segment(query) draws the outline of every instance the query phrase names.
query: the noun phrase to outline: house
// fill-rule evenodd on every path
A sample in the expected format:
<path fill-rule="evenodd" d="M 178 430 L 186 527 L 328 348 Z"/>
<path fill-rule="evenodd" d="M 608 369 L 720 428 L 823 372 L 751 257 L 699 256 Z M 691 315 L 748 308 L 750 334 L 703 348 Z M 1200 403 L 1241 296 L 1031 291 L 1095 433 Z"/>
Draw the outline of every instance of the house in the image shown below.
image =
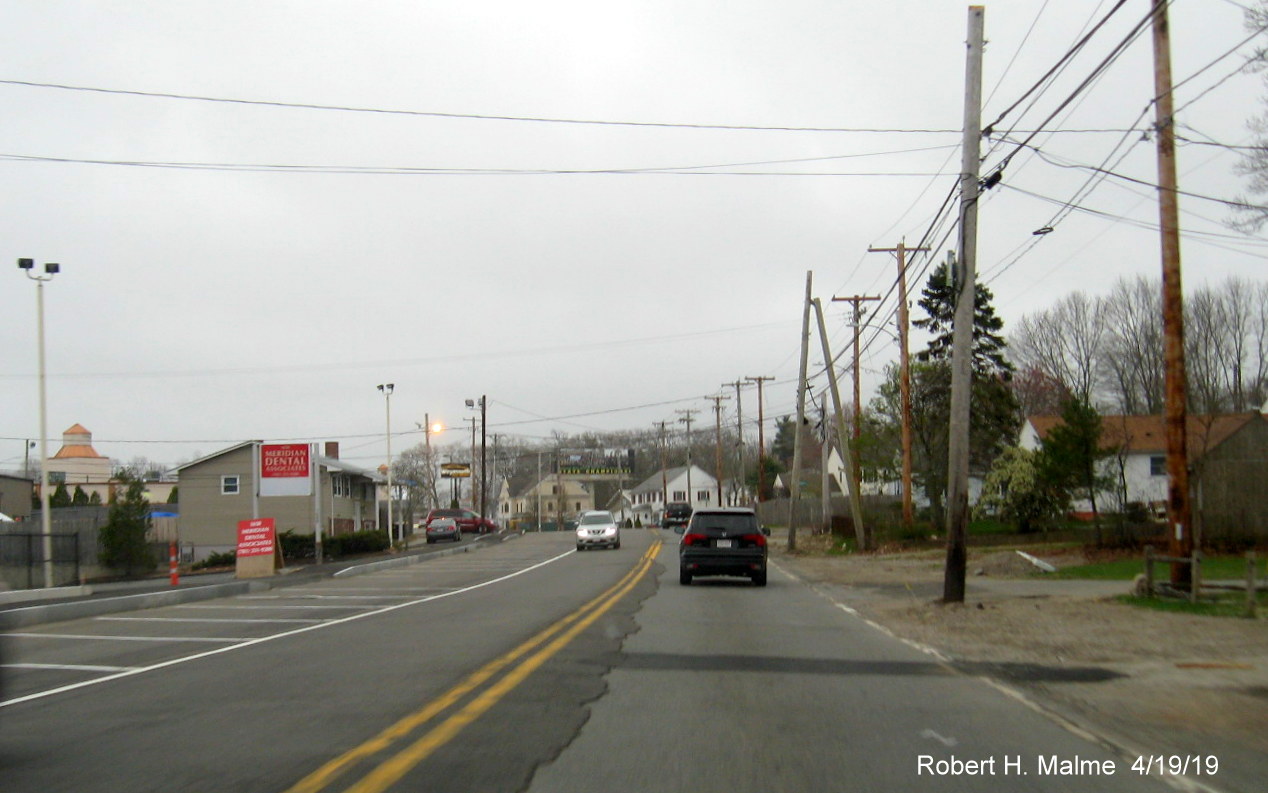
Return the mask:
<path fill-rule="evenodd" d="M 597 509 L 595 483 L 584 481 L 574 476 L 550 474 L 514 493 L 509 482 L 504 482 L 499 494 L 498 512 L 505 523 L 517 518 L 525 519 L 535 523 L 540 515 L 542 522 L 553 522 L 561 511 L 566 519 L 573 518 L 581 512 Z"/>
<path fill-rule="evenodd" d="M 1195 521 L 1206 521 L 1208 537 L 1216 532 L 1235 533 L 1245 526 L 1259 536 L 1268 536 L 1268 504 L 1263 483 L 1268 481 L 1268 419 L 1261 413 L 1210 416 L 1188 415 L 1187 442 Z M 1113 477 L 1116 486 L 1097 496 L 1097 508 L 1104 511 L 1120 512 L 1132 503 L 1144 505 L 1160 516 L 1165 513 L 1168 491 L 1166 424 L 1163 416 L 1102 416 L 1102 448 L 1115 453 L 1102 463 L 1102 472 Z M 1029 450 L 1037 450 L 1052 429 L 1062 422 L 1059 416 L 1028 417 L 1021 430 L 1019 445 Z M 1085 498 L 1072 504 L 1075 514 L 1091 514 L 1091 505 Z"/>
<path fill-rule="evenodd" d="M 340 460 L 338 443 L 326 443 L 324 455 L 315 455 L 319 481 L 318 498 L 311 495 L 259 496 L 257 468 L 259 441 L 248 441 L 175 468 L 180 490 L 179 540 L 184 548 L 194 547 L 192 555 L 196 561 L 214 552 L 224 552 L 236 547 L 238 522 L 256 517 L 273 518 L 278 533 L 291 530 L 299 534 L 313 534 L 317 526 L 327 535 L 379 529 L 376 486 L 385 479 L 376 472 L 353 466 Z"/>
<path fill-rule="evenodd" d="M 712 475 L 695 465 L 664 469 L 657 472 L 627 492 L 633 517 L 643 525 L 660 525 L 664 513 L 666 498 L 670 502 L 689 502 L 693 509 L 717 507 L 717 481 Z"/>

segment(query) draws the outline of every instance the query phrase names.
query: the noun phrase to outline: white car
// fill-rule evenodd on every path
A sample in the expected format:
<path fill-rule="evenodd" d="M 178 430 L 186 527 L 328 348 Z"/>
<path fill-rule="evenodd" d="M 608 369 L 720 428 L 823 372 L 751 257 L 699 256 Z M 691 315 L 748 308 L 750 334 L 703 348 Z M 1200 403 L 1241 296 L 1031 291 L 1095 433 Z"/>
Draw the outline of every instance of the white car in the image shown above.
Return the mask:
<path fill-rule="evenodd" d="M 606 511 L 591 511 L 583 513 L 580 517 L 576 531 L 577 550 L 581 551 L 591 547 L 603 546 L 615 549 L 620 549 L 620 529 L 611 513 Z"/>

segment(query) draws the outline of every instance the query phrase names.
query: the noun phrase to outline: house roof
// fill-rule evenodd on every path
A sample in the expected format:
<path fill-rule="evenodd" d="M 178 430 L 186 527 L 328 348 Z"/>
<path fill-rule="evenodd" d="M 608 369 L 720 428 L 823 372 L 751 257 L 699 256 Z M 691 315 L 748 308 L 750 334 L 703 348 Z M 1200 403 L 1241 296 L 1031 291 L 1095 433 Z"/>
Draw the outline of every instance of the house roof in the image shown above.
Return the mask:
<path fill-rule="evenodd" d="M 1128 453 L 1164 453 L 1167 449 L 1165 416 L 1130 416 L 1102 415 L 1102 433 L 1101 444 L 1103 449 L 1123 450 Z M 1260 417 L 1259 413 L 1223 415 L 1188 415 L 1187 420 L 1187 446 L 1190 457 L 1199 457 L 1218 446 L 1253 419 Z M 1061 416 L 1031 416 L 1028 420 L 1041 440 L 1045 439 L 1054 427 L 1062 423 Z"/>
<path fill-rule="evenodd" d="M 81 424 L 77 423 L 63 432 L 63 435 L 86 435 L 91 436 L 91 432 Z"/>

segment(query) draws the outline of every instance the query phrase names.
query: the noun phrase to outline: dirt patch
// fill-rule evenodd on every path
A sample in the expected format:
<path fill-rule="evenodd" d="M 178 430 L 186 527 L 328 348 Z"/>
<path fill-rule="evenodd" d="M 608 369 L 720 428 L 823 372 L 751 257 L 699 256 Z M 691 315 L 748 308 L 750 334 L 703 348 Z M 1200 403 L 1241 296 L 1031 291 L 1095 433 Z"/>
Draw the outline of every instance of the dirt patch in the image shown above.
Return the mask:
<path fill-rule="evenodd" d="M 1268 764 L 1268 713 L 1263 692 L 1268 690 L 1268 620 L 1202 617 L 1143 609 L 1116 602 L 1112 595 L 1129 593 L 1130 583 L 1066 581 L 1047 577 L 1012 550 L 970 552 L 966 603 L 942 605 L 943 552 L 829 555 L 824 537 L 798 537 L 799 553 L 790 556 L 775 542 L 772 560 L 899 636 L 935 649 L 965 673 L 989 677 L 1018 688 L 1056 712 L 1123 747 L 1146 753 L 1219 754 L 1225 770 L 1216 787 L 1225 790 L 1259 790 Z M 1043 553 L 1042 558 L 1058 567 L 1085 563 L 1081 551 Z"/>

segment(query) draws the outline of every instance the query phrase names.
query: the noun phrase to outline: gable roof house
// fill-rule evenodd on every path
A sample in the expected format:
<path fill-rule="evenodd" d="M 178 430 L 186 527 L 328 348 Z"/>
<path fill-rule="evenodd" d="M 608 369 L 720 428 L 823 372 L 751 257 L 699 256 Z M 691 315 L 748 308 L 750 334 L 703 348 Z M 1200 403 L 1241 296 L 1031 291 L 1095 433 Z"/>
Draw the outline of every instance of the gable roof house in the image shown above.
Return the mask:
<path fill-rule="evenodd" d="M 179 534 L 182 547 L 194 546 L 193 559 L 199 560 L 213 553 L 236 548 L 238 522 L 256 517 L 273 518 L 278 534 L 291 529 L 298 534 L 313 534 L 319 524 L 324 536 L 379 529 L 376 485 L 386 480 L 378 473 L 340 461 L 338 443 L 326 443 L 324 455 L 315 455 L 321 496 L 259 496 L 257 482 L 257 441 L 247 441 L 178 467 L 176 471 L 180 492 Z"/>
<path fill-rule="evenodd" d="M 1187 440 L 1194 520 L 1203 538 L 1250 535 L 1268 537 L 1268 451 L 1268 418 L 1262 412 L 1226 415 L 1188 415 Z M 1117 487 L 1097 496 L 1098 505 L 1106 504 L 1106 511 L 1123 511 L 1129 503 L 1146 505 L 1159 515 L 1164 514 L 1168 495 L 1166 424 L 1163 416 L 1108 416 L 1102 416 L 1102 448 L 1116 453 L 1101 464 L 1104 472 L 1113 476 Z M 1052 428 L 1062 423 L 1059 416 L 1037 416 L 1028 418 L 1022 428 L 1018 445 L 1029 450 L 1038 449 Z M 1086 499 L 1073 503 L 1075 514 L 1091 512 Z"/>
<path fill-rule="evenodd" d="M 643 525 L 659 525 L 664 513 L 666 491 L 670 502 L 689 502 L 694 510 L 716 506 L 717 481 L 710 473 L 693 464 L 690 468 L 683 466 L 658 471 L 627 492 L 633 515 Z"/>

